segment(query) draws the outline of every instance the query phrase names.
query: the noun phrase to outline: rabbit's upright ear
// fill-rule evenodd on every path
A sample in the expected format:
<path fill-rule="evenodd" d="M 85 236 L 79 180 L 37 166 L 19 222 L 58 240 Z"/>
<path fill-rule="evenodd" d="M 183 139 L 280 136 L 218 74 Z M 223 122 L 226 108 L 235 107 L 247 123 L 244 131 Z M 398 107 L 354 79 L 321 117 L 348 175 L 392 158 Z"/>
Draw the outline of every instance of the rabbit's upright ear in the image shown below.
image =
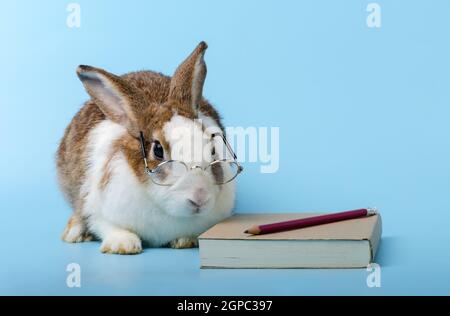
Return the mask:
<path fill-rule="evenodd" d="M 135 136 L 139 136 L 139 126 L 138 119 L 143 107 L 143 101 L 140 92 L 133 86 L 129 84 L 122 78 L 101 69 L 89 66 L 81 65 L 77 69 L 77 74 L 85 88 L 96 104 L 107 117 L 113 121 L 122 125 L 127 128 L 130 133 Z"/>
<path fill-rule="evenodd" d="M 169 100 L 173 100 L 191 107 L 197 115 L 198 105 L 202 97 L 202 92 L 207 70 L 204 60 L 204 55 L 207 45 L 205 42 L 201 42 L 195 49 L 177 69 L 174 74 L 171 81 L 169 95 Z"/>

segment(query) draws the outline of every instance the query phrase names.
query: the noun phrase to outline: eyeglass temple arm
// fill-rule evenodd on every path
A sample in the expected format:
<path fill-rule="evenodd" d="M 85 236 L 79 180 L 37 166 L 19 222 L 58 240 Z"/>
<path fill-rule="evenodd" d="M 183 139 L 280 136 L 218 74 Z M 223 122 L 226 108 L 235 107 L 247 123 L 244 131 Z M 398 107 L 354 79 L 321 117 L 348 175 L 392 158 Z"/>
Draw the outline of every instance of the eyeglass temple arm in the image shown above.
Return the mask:
<path fill-rule="evenodd" d="M 144 136 L 142 131 L 140 131 L 139 136 L 140 146 L 141 150 L 141 154 L 144 161 L 145 168 L 148 169 L 148 166 L 146 156 L 147 151 L 146 149 Z"/>
<path fill-rule="evenodd" d="M 237 165 L 238 165 L 239 171 L 240 173 L 243 169 L 243 168 L 239 163 L 237 160 L 237 156 L 233 150 L 232 150 L 231 146 L 224 135 L 221 133 L 214 133 L 213 132 L 212 137 L 220 136 L 224 142 L 227 148 L 232 155 Z"/>

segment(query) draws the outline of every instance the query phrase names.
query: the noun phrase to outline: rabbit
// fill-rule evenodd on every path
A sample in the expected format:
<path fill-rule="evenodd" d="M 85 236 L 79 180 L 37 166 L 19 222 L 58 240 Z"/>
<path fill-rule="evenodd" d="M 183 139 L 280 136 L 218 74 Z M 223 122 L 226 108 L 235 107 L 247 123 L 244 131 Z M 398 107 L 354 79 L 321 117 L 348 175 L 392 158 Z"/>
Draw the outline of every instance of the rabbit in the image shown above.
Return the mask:
<path fill-rule="evenodd" d="M 66 129 L 56 154 L 57 175 L 60 188 L 73 210 L 72 214 L 62 234 L 62 240 L 71 243 L 87 241 L 94 239 L 101 241 L 100 251 L 104 253 L 125 254 L 137 254 L 143 252 L 143 246 L 154 247 L 190 248 L 198 246 L 197 236 L 212 226 L 231 215 L 235 201 L 235 181 L 220 185 L 213 183 L 218 174 L 205 172 L 202 168 L 211 162 L 219 145 L 218 141 L 210 141 L 212 133 L 225 133 L 218 111 L 201 95 L 207 71 L 204 56 L 207 44 L 202 41 L 178 67 L 172 77 L 151 71 L 140 71 L 118 76 L 99 68 L 83 65 L 78 66 L 77 74 L 91 98 L 76 114 Z M 153 183 L 146 169 L 146 162 L 150 170 L 160 163 L 172 159 L 182 160 L 189 168 L 171 187 Z M 202 144 L 203 150 L 199 167 L 190 159 L 185 159 L 178 147 L 180 140 L 187 149 L 195 142 Z M 176 137 L 181 132 L 183 137 Z"/>

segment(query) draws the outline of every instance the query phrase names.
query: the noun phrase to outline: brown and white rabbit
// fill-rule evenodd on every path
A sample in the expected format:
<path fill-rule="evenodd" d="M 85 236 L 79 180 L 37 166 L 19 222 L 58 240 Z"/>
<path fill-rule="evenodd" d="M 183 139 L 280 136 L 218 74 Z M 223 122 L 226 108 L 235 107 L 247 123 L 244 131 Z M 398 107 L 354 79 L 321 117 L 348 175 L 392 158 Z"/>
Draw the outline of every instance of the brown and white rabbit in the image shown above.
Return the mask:
<path fill-rule="evenodd" d="M 215 185 L 214 178 L 219 175 L 196 168 L 193 159 L 178 149 L 181 141 L 183 148 L 192 148 L 194 142 L 200 143 L 209 155 L 201 153 L 200 167 L 208 165 L 214 158 L 217 141 L 211 141 L 211 133 L 224 131 L 217 111 L 201 96 L 206 73 L 206 66 L 203 58 L 207 45 L 202 41 L 177 69 L 172 78 L 152 71 L 140 71 L 117 76 L 98 68 L 87 66 L 78 66 L 77 74 L 91 98 L 75 116 L 66 130 L 57 153 L 57 167 L 60 186 L 74 210 L 61 238 L 67 242 L 81 242 L 96 238 L 101 240 L 101 251 L 108 253 L 133 254 L 142 252 L 142 242 L 154 247 L 169 245 L 175 249 L 197 246 L 197 236 L 211 226 L 230 215 L 234 204 L 235 190 L 234 181 L 221 185 Z M 153 183 L 146 172 L 139 141 L 141 130 L 146 141 L 148 168 L 154 168 L 163 161 L 171 159 L 183 160 L 190 170 L 172 186 L 163 186 Z"/>

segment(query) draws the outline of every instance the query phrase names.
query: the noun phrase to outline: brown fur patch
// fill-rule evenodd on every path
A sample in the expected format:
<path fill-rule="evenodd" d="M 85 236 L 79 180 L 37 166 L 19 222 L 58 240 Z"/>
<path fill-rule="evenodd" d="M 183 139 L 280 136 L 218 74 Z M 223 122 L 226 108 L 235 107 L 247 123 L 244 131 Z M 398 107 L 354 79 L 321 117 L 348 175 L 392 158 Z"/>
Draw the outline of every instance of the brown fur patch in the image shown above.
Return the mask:
<path fill-rule="evenodd" d="M 82 209 L 82 199 L 80 199 L 80 188 L 84 181 L 87 163 L 86 147 L 89 133 L 95 125 L 105 120 L 105 116 L 96 105 L 92 101 L 88 101 L 78 113 L 74 117 L 69 125 L 66 129 L 57 152 L 57 167 L 59 184 L 67 199 L 74 209 Z"/>
<path fill-rule="evenodd" d="M 106 188 L 110 181 L 112 177 L 112 168 L 111 163 L 114 157 L 116 152 L 114 151 L 112 152 L 111 152 L 106 161 L 105 164 L 102 169 L 102 176 L 99 183 L 99 188 L 100 190 L 104 190 Z"/>

